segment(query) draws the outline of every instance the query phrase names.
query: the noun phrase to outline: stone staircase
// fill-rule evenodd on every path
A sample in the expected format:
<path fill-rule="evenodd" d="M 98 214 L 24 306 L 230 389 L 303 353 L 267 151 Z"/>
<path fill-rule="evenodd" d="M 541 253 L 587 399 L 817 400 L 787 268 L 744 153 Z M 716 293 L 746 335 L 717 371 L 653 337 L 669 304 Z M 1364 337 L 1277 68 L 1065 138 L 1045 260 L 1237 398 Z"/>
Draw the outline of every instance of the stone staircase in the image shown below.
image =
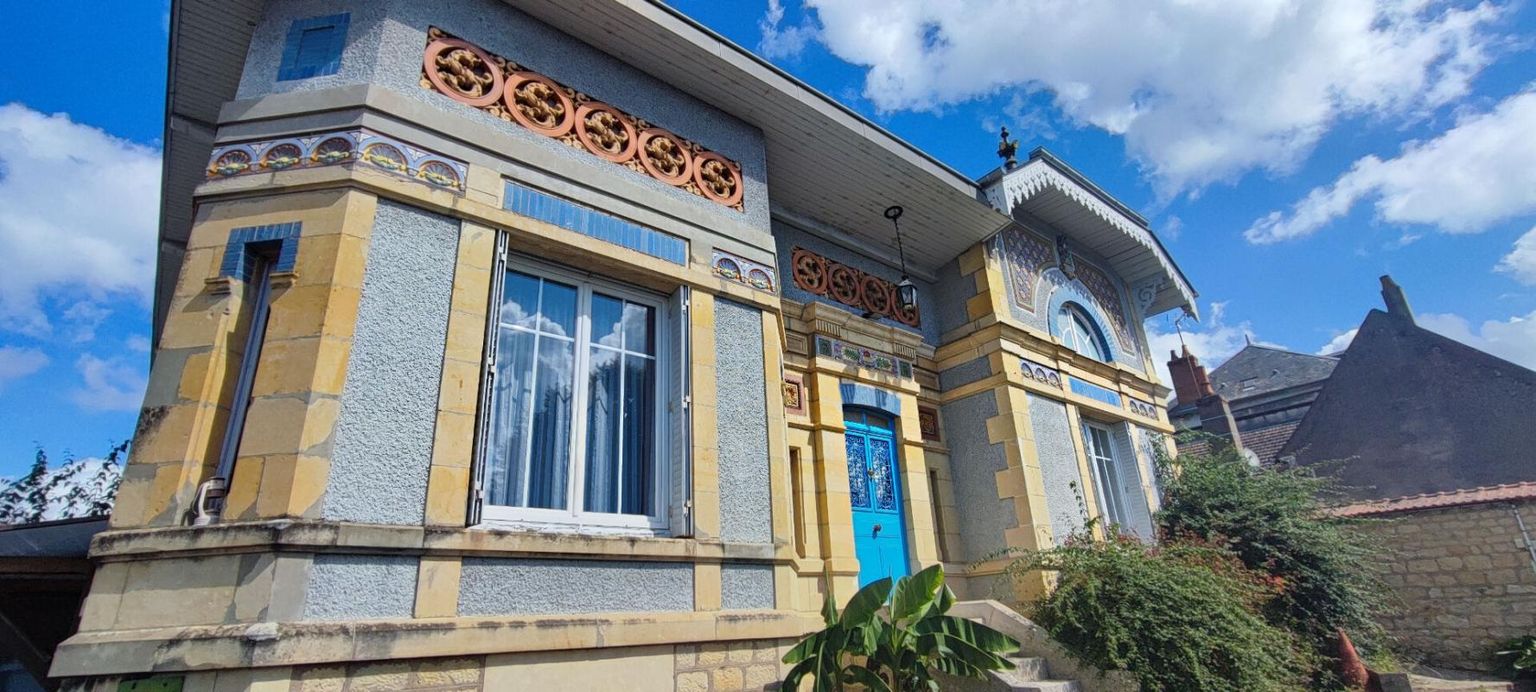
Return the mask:
<path fill-rule="evenodd" d="M 1137 683 L 1125 673 L 1118 671 L 1104 672 L 1081 664 L 1037 625 L 997 601 L 983 600 L 956 603 L 950 611 L 951 615 L 971 619 L 1012 637 L 1020 642 L 1021 650 L 1009 658 L 1016 666 L 1015 670 L 994 672 L 985 680 L 946 677 L 940 681 L 943 689 L 961 692 L 1133 692 L 1139 689 Z"/>

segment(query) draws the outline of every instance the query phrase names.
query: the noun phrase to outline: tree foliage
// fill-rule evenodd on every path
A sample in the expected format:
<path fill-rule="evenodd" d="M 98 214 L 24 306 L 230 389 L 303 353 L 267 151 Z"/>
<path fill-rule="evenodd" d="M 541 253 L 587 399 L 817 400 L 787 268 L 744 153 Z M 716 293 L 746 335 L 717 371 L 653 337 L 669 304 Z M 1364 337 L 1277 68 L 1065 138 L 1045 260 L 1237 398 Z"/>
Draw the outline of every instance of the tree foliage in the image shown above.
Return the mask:
<path fill-rule="evenodd" d="M 58 468 L 51 468 L 46 451 L 39 447 L 26 474 L 14 480 L 0 479 L 0 524 L 15 524 L 105 515 L 110 513 L 121 478 L 121 470 L 129 445 L 128 441 L 113 446 L 103 458 L 76 458 L 70 455 Z"/>
<path fill-rule="evenodd" d="M 1264 601 L 1272 595 L 1266 583 L 1245 569 L 1219 547 L 1184 544 L 1151 547 L 1111 526 L 1106 540 L 1094 540 L 1088 528 L 1052 550 L 1027 551 L 1008 568 L 1017 577 L 1041 569 L 1057 574 L 1055 590 L 1031 607 L 1031 617 L 1084 662 L 1101 669 L 1130 671 L 1146 690 L 1288 690 L 1300 688 L 1304 669 L 1290 633 L 1267 622 L 1260 612 Z"/>
<path fill-rule="evenodd" d="M 1164 500 L 1156 519 L 1164 539 L 1194 539 L 1223 546 L 1248 569 L 1266 575 L 1277 588 L 1275 595 L 1265 606 L 1264 614 L 1273 623 L 1298 634 L 1319 658 L 1319 671 L 1326 673 L 1334 669 L 1331 661 L 1337 647 L 1336 632 L 1342 629 L 1365 650 L 1381 647 L 1384 638 L 1374 618 L 1386 609 L 1385 589 L 1368 566 L 1376 553 L 1365 534 L 1357 530 L 1364 520 L 1341 517 L 1326 511 L 1327 502 L 1342 496 L 1333 480 L 1315 475 L 1309 468 L 1253 467 L 1227 445 L 1208 455 L 1179 457 L 1176 473 L 1164 473 Z"/>
<path fill-rule="evenodd" d="M 803 679 L 811 679 L 817 692 L 839 690 L 851 685 L 875 692 L 901 692 L 940 689 L 932 674 L 934 670 L 957 676 L 982 678 L 988 671 L 1014 668 L 1004 655 L 1017 651 L 1020 643 L 984 625 L 946 614 L 956 599 L 945 584 L 942 568 L 936 565 L 894 583 L 888 577 L 871 583 L 858 591 L 839 616 L 830 591 L 822 609 L 826 628 L 810 635 L 796 645 L 782 660 L 792 666 L 783 683 L 783 689 L 796 690 Z"/>

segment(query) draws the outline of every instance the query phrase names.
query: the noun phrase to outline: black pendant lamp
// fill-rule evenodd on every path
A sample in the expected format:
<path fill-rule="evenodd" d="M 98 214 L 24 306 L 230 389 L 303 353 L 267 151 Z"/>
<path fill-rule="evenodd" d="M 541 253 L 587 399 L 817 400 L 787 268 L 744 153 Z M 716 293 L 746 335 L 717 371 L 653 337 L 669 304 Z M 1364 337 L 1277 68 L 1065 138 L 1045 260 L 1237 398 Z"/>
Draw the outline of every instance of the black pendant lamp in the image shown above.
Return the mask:
<path fill-rule="evenodd" d="M 904 211 L 900 205 L 893 205 L 884 210 L 884 216 L 892 222 L 901 266 L 902 276 L 897 288 L 899 306 L 905 311 L 915 310 L 917 305 L 917 288 L 907 274 L 904 251 L 899 226 L 899 219 Z"/>

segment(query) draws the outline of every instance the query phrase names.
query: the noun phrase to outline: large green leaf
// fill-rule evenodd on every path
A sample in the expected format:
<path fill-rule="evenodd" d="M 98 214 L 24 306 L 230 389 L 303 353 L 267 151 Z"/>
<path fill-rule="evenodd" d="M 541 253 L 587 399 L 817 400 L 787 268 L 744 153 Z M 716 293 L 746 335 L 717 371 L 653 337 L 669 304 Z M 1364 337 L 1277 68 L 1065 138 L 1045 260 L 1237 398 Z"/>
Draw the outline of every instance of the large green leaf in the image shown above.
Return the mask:
<path fill-rule="evenodd" d="M 919 618 L 932 606 L 939 590 L 944 588 L 944 574 L 940 565 L 933 565 L 914 575 L 904 577 L 897 583 L 892 604 L 892 620 L 897 623 L 910 622 Z"/>
<path fill-rule="evenodd" d="M 887 577 L 870 583 L 858 591 L 850 601 L 843 611 L 839 624 L 845 628 L 849 628 L 866 622 L 872 619 L 888 598 L 892 587 L 891 579 Z"/>
<path fill-rule="evenodd" d="M 1020 647 L 1019 642 L 1011 637 L 980 623 L 965 619 L 951 616 L 933 616 L 914 624 L 913 630 L 922 633 L 938 633 L 963 640 L 989 652 L 1003 654 L 1017 652 Z"/>
<path fill-rule="evenodd" d="M 844 669 L 844 682 L 861 683 L 866 689 L 876 692 L 892 692 L 887 682 L 874 672 L 862 666 L 850 665 Z"/>

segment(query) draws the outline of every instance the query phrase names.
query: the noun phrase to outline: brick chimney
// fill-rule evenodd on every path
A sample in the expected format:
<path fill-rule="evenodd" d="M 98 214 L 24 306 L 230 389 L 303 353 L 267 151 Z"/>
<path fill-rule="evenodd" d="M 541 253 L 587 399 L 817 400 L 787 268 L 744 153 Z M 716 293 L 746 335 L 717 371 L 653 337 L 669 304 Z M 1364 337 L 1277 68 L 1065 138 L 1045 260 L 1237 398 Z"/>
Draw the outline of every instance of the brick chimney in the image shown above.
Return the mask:
<path fill-rule="evenodd" d="M 1409 323 L 1414 323 L 1414 316 L 1403 289 L 1388 275 L 1380 276 L 1381 292 L 1388 314 L 1406 319 Z"/>
<path fill-rule="evenodd" d="M 1204 432 L 1230 440 L 1234 447 L 1241 447 L 1240 436 L 1228 402 L 1214 391 L 1206 371 L 1195 356 L 1184 346 L 1181 354 L 1170 352 L 1169 370 L 1174 383 L 1177 400 L 1180 405 L 1192 403 L 1196 406 L 1200 420 L 1200 429 Z"/>
<path fill-rule="evenodd" d="M 1178 404 L 1190 404 L 1214 393 L 1209 381 L 1207 373 L 1196 357 L 1184 345 L 1181 355 L 1171 351 L 1168 366 L 1172 378 Z"/>

